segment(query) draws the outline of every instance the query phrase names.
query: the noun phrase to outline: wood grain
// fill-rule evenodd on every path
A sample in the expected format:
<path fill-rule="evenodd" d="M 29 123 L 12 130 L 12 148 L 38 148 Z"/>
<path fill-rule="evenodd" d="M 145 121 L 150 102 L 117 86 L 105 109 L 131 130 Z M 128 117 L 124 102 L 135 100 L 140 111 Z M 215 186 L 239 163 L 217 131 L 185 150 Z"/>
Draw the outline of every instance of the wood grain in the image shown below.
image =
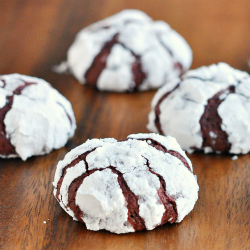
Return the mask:
<path fill-rule="evenodd" d="M 50 1 L 14 0 L 8 1 L 0 0 L 0 74 L 17 72 L 41 77 L 48 81 L 66 97 L 71 101 L 75 114 L 78 128 L 74 137 L 64 147 L 45 156 L 33 157 L 24 162 L 19 159 L 0 160 L 0 249 L 7 249 L 250 249 L 250 181 L 250 155 L 239 156 L 238 160 L 233 161 L 230 155 L 205 155 L 198 153 L 189 156 L 193 163 L 200 188 L 199 199 L 191 213 L 179 224 L 162 226 L 153 230 L 124 235 L 116 235 L 104 231 L 96 232 L 88 231 L 81 223 L 73 221 L 61 208 L 52 195 L 52 183 L 57 162 L 71 149 L 84 142 L 87 138 L 112 137 L 123 139 L 130 133 L 146 132 L 147 116 L 150 109 L 150 103 L 155 91 L 130 94 L 102 93 L 81 85 L 73 77 L 66 75 L 57 75 L 51 71 L 52 66 L 65 59 L 66 52 L 76 33 L 84 26 L 126 8 L 137 8 L 145 11 L 155 19 L 165 20 L 175 29 L 183 35 L 193 49 L 194 59 L 192 68 L 224 61 L 241 70 L 249 70 L 247 62 L 250 57 L 250 2 L 246 0 L 233 1 L 229 0 L 216 1 L 182 0 L 128 1 L 116 0 L 92 0 Z"/>

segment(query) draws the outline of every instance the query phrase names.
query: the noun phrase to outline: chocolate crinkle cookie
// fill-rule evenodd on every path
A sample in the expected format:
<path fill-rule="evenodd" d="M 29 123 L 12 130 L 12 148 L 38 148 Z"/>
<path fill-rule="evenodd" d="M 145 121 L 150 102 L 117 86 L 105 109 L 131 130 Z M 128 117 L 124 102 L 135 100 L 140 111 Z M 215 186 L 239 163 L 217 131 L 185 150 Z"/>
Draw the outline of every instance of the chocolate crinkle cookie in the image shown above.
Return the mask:
<path fill-rule="evenodd" d="M 0 157 L 4 158 L 21 157 L 23 161 L 34 155 L 42 155 L 48 153 L 54 149 L 57 149 L 65 145 L 69 137 L 72 137 L 76 128 L 74 115 L 69 101 L 65 98 L 47 82 L 41 79 L 33 77 L 18 74 L 0 75 Z"/>
<path fill-rule="evenodd" d="M 68 68 L 81 84 L 88 84 L 93 86 L 100 90 L 108 91 L 125 92 L 142 91 L 160 87 L 166 80 L 178 76 L 184 72 L 190 67 L 192 60 L 192 52 L 186 41 L 164 21 L 154 21 L 142 11 L 136 10 L 124 10 L 119 13 L 91 25 L 83 29 L 78 33 L 74 42 L 69 49 L 67 55 L 67 62 L 58 67 L 58 71 Z"/>
<path fill-rule="evenodd" d="M 183 149 L 191 153 L 195 150 L 201 150 L 206 153 L 211 152 L 228 152 L 234 154 L 247 154 L 250 150 L 250 77 L 247 73 L 235 69 L 224 63 L 217 64 L 188 71 L 182 78 L 165 85 L 156 93 L 152 101 L 152 108 L 149 117 L 148 129 L 153 132 L 157 132 L 163 135 L 170 135 L 175 137 Z"/>
<path fill-rule="evenodd" d="M 172 223 L 181 222 L 186 215 L 192 210 L 198 197 L 198 186 L 196 178 L 193 174 L 192 164 L 174 138 L 153 134 L 135 134 L 130 136 L 124 141 L 118 141 L 114 139 L 91 139 L 69 152 L 62 161 L 58 163 L 53 184 L 54 188 L 54 194 L 61 206 L 73 219 L 84 223 L 87 228 L 94 231 L 104 229 L 116 233 L 127 233 L 146 229 L 151 230 L 168 222 Z"/>

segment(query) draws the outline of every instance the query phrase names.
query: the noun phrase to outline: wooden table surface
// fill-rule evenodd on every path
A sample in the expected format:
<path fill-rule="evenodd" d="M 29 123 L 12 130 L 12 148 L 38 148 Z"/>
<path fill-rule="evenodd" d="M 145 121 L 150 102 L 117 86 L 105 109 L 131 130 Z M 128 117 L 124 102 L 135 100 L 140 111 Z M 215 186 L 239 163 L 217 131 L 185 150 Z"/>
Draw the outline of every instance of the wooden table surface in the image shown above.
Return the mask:
<path fill-rule="evenodd" d="M 239 69 L 249 71 L 248 62 L 250 55 L 250 0 L 244 0 L 212 0 L 208 1 L 192 0 L 188 1 L 180 0 L 122 0 L 24 0 L 0 0 L 0 74 L 19 73 L 40 77 L 48 81 L 67 98 L 71 101 L 76 116 L 77 128 L 75 135 L 64 148 L 54 151 L 46 156 L 33 157 L 24 162 L 19 159 L 0 159 L 0 248 L 5 249 L 246 249 L 250 249 L 250 154 L 241 156 L 233 162 L 230 155 L 219 155 L 196 153 L 189 156 L 193 163 L 200 187 L 199 198 L 192 212 L 179 224 L 162 226 L 152 231 L 145 231 L 123 235 L 112 234 L 105 231 L 95 232 L 89 231 L 79 222 L 75 222 L 61 208 L 52 194 L 52 183 L 57 162 L 64 157 L 69 150 L 82 143 L 88 138 L 97 138 L 114 137 L 121 140 L 131 133 L 146 132 L 147 116 L 150 109 L 150 103 L 155 91 L 129 94 L 103 93 L 81 85 L 70 75 L 57 75 L 51 71 L 52 66 L 65 59 L 66 52 L 73 40 L 76 33 L 84 26 L 126 8 L 136 8 L 147 12 L 152 18 L 164 20 L 185 37 L 192 48 L 194 57 L 192 68 L 224 61 Z"/>

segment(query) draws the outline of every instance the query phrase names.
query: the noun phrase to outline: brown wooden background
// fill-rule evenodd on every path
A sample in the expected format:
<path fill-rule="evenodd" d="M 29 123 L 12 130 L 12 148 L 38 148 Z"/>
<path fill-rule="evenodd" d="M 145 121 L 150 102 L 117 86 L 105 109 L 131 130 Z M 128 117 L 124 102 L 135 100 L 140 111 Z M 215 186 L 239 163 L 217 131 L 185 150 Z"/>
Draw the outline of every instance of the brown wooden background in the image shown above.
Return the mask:
<path fill-rule="evenodd" d="M 250 155 L 239 156 L 239 160 L 233 161 L 230 155 L 205 155 L 198 153 L 190 155 L 200 187 L 199 198 L 194 209 L 180 224 L 163 226 L 153 230 L 124 235 L 116 235 L 104 231 L 98 232 L 88 231 L 81 223 L 73 221 L 59 206 L 52 194 L 52 183 L 57 162 L 72 148 L 84 142 L 87 138 L 112 137 L 123 139 L 130 133 L 146 132 L 147 116 L 150 109 L 150 103 L 155 91 L 131 94 L 101 93 L 81 85 L 71 76 L 54 74 L 50 68 L 65 58 L 66 52 L 73 40 L 76 33 L 84 26 L 126 8 L 138 8 L 148 13 L 152 18 L 164 20 L 185 37 L 193 50 L 194 59 L 192 68 L 224 61 L 239 69 L 249 71 L 247 62 L 250 57 L 250 0 L 244 0 L 187 0 L 105 0 L 0 0 L 0 75 L 15 72 L 41 77 L 48 81 L 71 101 L 76 117 L 78 127 L 74 136 L 65 147 L 46 156 L 34 157 L 24 162 L 18 159 L 0 160 L 0 248 L 5 249 L 250 249 Z"/>

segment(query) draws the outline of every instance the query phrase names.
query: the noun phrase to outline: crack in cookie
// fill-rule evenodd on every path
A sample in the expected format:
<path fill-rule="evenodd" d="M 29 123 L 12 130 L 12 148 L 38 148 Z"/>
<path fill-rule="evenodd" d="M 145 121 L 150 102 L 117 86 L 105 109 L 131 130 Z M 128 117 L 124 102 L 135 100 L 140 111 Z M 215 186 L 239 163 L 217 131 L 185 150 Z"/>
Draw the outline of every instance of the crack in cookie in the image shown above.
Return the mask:
<path fill-rule="evenodd" d="M 20 95 L 23 89 L 35 83 L 24 82 L 24 85 L 19 86 L 14 90 L 12 95 L 6 96 L 6 105 L 0 109 L 0 154 L 3 155 L 16 155 L 16 151 L 14 146 L 11 143 L 11 138 L 6 136 L 8 135 L 6 133 L 6 128 L 4 122 L 5 117 L 9 111 L 12 107 L 13 101 L 15 95 Z M 4 80 L 0 80 L 5 83 L 4 84 L 2 88 L 5 88 L 6 85 L 6 81 Z"/>

